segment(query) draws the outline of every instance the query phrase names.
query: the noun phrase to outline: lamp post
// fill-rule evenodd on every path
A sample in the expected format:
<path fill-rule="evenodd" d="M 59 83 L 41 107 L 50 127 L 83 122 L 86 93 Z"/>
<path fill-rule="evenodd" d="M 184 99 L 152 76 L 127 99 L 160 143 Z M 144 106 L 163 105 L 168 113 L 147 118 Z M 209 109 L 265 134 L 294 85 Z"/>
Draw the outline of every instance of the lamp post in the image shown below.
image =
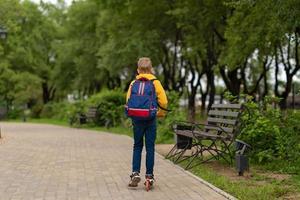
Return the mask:
<path fill-rule="evenodd" d="M 8 33 L 6 29 L 0 26 L 0 37 L 3 41 L 4 40 L 7 38 L 7 33 Z"/>
<path fill-rule="evenodd" d="M 4 40 L 5 41 L 7 37 L 8 32 L 7 31 L 5 28 L 0 25 L 0 40 Z M 0 139 L 1 137 L 1 126 L 0 128 Z M 1 119 L 3 117 L 1 116 L 0 116 Z"/>
<path fill-rule="evenodd" d="M 5 28 L 4 30 L 4 28 L 0 26 L 0 39 L 5 40 L 7 37 L 7 32 Z M 2 138 L 1 130 L 1 126 L 0 129 L 0 138 Z"/>

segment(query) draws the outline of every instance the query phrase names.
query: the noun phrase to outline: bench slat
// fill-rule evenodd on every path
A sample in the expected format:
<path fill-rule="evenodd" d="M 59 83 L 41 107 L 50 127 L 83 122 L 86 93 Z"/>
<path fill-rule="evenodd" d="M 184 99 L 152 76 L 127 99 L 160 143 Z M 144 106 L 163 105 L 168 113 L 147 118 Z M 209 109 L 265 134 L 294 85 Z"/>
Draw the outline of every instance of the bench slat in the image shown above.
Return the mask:
<path fill-rule="evenodd" d="M 227 133 L 232 133 L 233 132 L 233 128 L 225 127 L 222 126 L 220 127 L 213 126 L 207 125 L 203 127 L 205 128 L 204 129 L 210 130 L 214 130 L 224 132 L 225 131 Z"/>
<path fill-rule="evenodd" d="M 219 123 L 232 125 L 236 125 L 237 121 L 238 120 L 232 119 L 218 118 L 212 117 L 208 117 L 207 120 L 208 123 L 212 122 L 215 123 Z"/>
<path fill-rule="evenodd" d="M 211 108 L 217 108 L 232 109 L 241 109 L 242 108 L 242 104 L 213 104 Z"/>
<path fill-rule="evenodd" d="M 97 110 L 93 111 L 89 111 L 86 113 L 97 113 Z"/>
<path fill-rule="evenodd" d="M 188 137 L 191 138 L 198 137 L 202 137 L 206 139 L 229 139 L 233 136 L 229 134 L 230 135 L 220 135 L 212 133 L 200 131 L 194 131 L 195 135 L 194 135 L 192 131 L 184 130 L 180 130 L 176 131 L 176 134 L 182 136 Z"/>
<path fill-rule="evenodd" d="M 237 117 L 239 116 L 239 112 L 226 111 L 210 110 L 208 114 L 209 116 L 213 115 L 214 116 L 218 116 L 233 117 Z"/>
<path fill-rule="evenodd" d="M 215 139 L 228 140 L 232 139 L 232 135 L 231 134 L 223 135 L 220 134 L 220 135 L 208 132 L 205 132 L 201 131 L 199 132 L 195 132 L 195 137 L 199 138 L 197 137 L 199 137 L 207 139 Z"/>
<path fill-rule="evenodd" d="M 180 135 L 188 137 L 193 138 L 193 135 L 192 131 L 186 130 L 176 130 L 176 134 L 179 135 Z"/>
<path fill-rule="evenodd" d="M 90 108 L 89 106 L 87 113 L 86 112 L 86 117 L 91 119 L 96 117 L 97 113 L 97 107 L 91 106 Z"/>

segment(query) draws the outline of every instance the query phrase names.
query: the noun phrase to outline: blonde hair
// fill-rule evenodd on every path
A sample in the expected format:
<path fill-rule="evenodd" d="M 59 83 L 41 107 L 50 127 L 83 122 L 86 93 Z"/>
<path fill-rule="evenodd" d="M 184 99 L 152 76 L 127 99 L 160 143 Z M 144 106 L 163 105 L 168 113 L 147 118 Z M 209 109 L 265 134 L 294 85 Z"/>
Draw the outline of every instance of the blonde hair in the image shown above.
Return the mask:
<path fill-rule="evenodd" d="M 138 63 L 138 72 L 141 73 L 149 73 L 153 74 L 154 72 L 152 65 L 151 59 L 147 57 L 141 57 L 143 58 L 139 58 Z"/>

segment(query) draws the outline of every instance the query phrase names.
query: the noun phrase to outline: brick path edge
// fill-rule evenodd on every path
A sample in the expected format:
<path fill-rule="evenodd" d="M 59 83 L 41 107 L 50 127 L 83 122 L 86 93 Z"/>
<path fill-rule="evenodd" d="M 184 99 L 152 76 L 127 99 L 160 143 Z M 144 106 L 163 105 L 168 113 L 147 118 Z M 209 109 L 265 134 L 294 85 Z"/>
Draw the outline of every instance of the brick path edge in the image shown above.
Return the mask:
<path fill-rule="evenodd" d="M 223 196 L 229 200 L 238 200 L 238 199 L 222 190 L 219 188 L 218 188 L 210 183 L 195 175 L 179 166 L 174 164 L 174 163 L 169 160 L 165 159 L 164 156 L 163 156 L 156 152 L 156 156 L 160 157 L 161 158 L 167 162 L 168 162 L 174 165 L 174 167 L 178 168 L 179 169 L 188 175 L 192 177 L 200 182 L 210 188 L 214 191 Z"/>

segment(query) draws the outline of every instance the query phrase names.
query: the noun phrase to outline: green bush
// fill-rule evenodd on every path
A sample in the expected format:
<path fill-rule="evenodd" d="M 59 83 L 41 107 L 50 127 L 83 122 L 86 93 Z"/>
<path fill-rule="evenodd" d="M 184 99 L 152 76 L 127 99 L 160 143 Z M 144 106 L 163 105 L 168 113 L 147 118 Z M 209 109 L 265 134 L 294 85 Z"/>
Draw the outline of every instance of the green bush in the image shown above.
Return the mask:
<path fill-rule="evenodd" d="M 244 127 L 241 131 L 240 139 L 250 144 L 253 148 L 252 153 L 252 158 L 260 163 L 274 160 L 277 155 L 277 139 L 280 132 L 280 122 L 281 114 L 280 110 L 272 108 L 268 104 L 266 109 L 263 110 L 258 104 L 254 102 L 249 98 L 245 106 L 249 109 L 250 113 L 250 118 L 247 112 L 243 113 L 247 115 L 243 117 L 244 121 Z"/>
<path fill-rule="evenodd" d="M 64 120 L 69 120 L 73 123 L 79 123 L 79 115 L 87 113 L 89 106 L 96 106 L 97 108 L 96 124 L 100 126 L 104 126 L 108 121 L 111 126 L 115 126 L 120 125 L 124 118 L 124 114 L 125 94 L 119 90 L 114 90 L 112 91 L 104 91 L 99 93 L 92 96 L 88 100 L 76 101 L 75 103 L 71 103 L 66 101 L 62 102 L 50 102 L 38 108 L 40 111 L 33 116 L 36 118 L 40 117 L 43 118 L 48 118 Z"/>
<path fill-rule="evenodd" d="M 50 118 L 54 117 L 55 114 L 54 103 L 49 103 L 44 105 L 40 114 L 40 117 L 43 118 Z"/>
<path fill-rule="evenodd" d="M 19 107 L 12 107 L 9 111 L 7 117 L 7 118 L 12 119 L 22 118 L 24 116 L 23 109 Z"/>
<path fill-rule="evenodd" d="M 71 106 L 70 103 L 66 102 L 50 102 L 44 105 L 40 114 L 39 117 L 44 118 L 51 118 L 60 119 L 64 120 L 64 119 L 68 118 L 68 117 L 67 113 L 70 106 Z"/>
<path fill-rule="evenodd" d="M 277 136 L 276 145 L 278 153 L 278 155 L 281 159 L 292 160 L 290 161 L 297 160 L 297 158 L 300 162 L 300 112 L 298 111 L 288 110 L 285 114 L 284 112 L 280 122 L 280 130 L 278 135 Z"/>
<path fill-rule="evenodd" d="M 43 104 L 39 102 L 35 104 L 31 109 L 31 113 L 30 117 L 34 118 L 38 118 L 40 117 L 40 113 L 41 113 L 43 108 Z"/>
<path fill-rule="evenodd" d="M 171 126 L 174 121 L 184 121 L 185 119 L 185 112 L 183 112 L 179 105 L 179 101 L 180 97 L 179 96 L 176 92 L 172 91 L 171 92 L 167 92 L 168 102 L 168 109 L 172 111 L 168 113 L 167 113 L 166 117 L 158 120 L 157 139 L 157 143 L 170 143 L 174 142 L 174 133 L 171 129 Z"/>
<path fill-rule="evenodd" d="M 277 163 L 277 166 L 284 167 L 283 171 L 295 172 L 299 172 L 300 166 L 296 163 L 300 163 L 300 111 L 282 111 L 273 105 L 279 102 L 279 98 L 270 97 L 266 97 L 261 104 L 254 102 L 250 96 L 241 96 L 246 100 L 244 104 L 249 112 L 244 112 L 242 117 L 243 121 L 243 125 L 239 138 L 252 146 L 252 150 L 250 154 L 251 160 L 257 163 L 275 166 L 271 163 Z M 234 102 L 234 97 L 230 99 Z"/>
<path fill-rule="evenodd" d="M 72 119 L 76 121 L 80 113 L 84 113 L 86 111 L 85 108 L 85 102 L 83 101 L 78 101 L 74 103 L 70 103 L 70 102 L 65 101 L 63 102 L 51 102 L 44 105 L 39 117 L 44 118 L 49 118 L 63 120 L 70 120 Z"/>
<path fill-rule="evenodd" d="M 97 115 L 96 124 L 102 126 L 109 124 L 112 126 L 116 126 L 121 124 L 124 120 L 124 116 L 125 94 L 120 90 L 115 90 L 111 91 L 104 91 L 100 93 L 94 95 L 89 98 L 87 102 L 87 107 L 92 106 L 97 106 Z"/>

